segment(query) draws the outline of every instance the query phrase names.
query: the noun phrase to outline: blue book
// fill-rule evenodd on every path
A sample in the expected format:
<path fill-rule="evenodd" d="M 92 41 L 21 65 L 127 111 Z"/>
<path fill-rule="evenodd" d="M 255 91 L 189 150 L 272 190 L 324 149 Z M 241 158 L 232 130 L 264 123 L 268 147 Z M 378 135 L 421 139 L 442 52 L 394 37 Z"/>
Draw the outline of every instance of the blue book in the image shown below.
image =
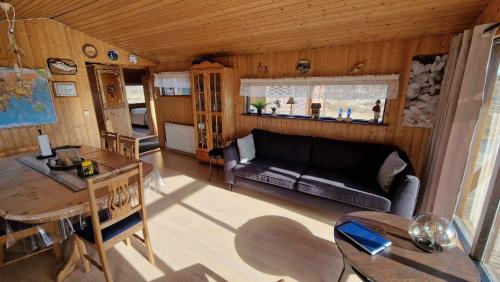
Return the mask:
<path fill-rule="evenodd" d="M 338 231 L 371 255 L 375 255 L 391 245 L 391 241 L 387 240 L 382 236 L 359 222 L 355 221 L 349 221 L 337 227 Z"/>

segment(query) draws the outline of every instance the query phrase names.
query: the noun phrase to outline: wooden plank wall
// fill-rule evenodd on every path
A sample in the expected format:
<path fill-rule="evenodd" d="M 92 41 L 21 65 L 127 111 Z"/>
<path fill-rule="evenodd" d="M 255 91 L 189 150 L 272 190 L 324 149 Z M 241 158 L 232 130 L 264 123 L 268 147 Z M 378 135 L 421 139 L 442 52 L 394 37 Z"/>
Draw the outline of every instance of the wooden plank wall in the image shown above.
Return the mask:
<path fill-rule="evenodd" d="M 431 129 L 403 127 L 402 122 L 405 98 L 410 69 L 411 58 L 416 55 L 444 53 L 448 52 L 453 34 L 411 38 L 407 39 L 354 44 L 302 50 L 221 57 L 214 60 L 235 69 L 235 100 L 236 128 L 237 136 L 247 135 L 252 128 L 259 128 L 289 134 L 309 135 L 337 139 L 376 143 L 393 144 L 407 152 L 419 175 L 426 160 L 427 148 Z M 269 76 L 275 78 L 296 76 L 295 65 L 300 58 L 307 58 L 312 64 L 312 76 L 331 76 L 348 75 L 352 67 L 358 62 L 367 60 L 361 74 L 385 74 L 400 73 L 400 87 L 397 99 L 387 101 L 385 117 L 386 126 L 344 124 L 306 120 L 293 120 L 240 115 L 245 112 L 245 98 L 239 96 L 239 78 L 249 78 L 262 77 L 257 71 L 259 63 L 268 68 Z M 169 105 L 167 110 L 171 122 L 176 122 L 175 117 L 188 113 L 192 115 L 192 107 L 190 103 L 179 104 Z M 163 71 L 172 70 L 187 70 L 191 64 L 187 62 L 162 63 L 157 67 Z"/>
<path fill-rule="evenodd" d="M 16 22 L 16 36 L 18 45 L 22 48 L 25 53 L 22 66 L 32 68 L 46 68 L 48 58 L 64 58 L 74 60 L 78 67 L 78 73 L 74 75 L 53 75 L 53 81 L 75 81 L 77 88 L 78 97 L 67 97 L 61 98 L 53 97 L 58 120 L 57 124 L 42 125 L 43 132 L 48 134 L 53 147 L 68 144 L 83 144 L 99 146 L 99 135 L 89 83 L 85 66 L 85 62 L 104 63 L 112 63 L 105 54 L 111 47 L 119 52 L 120 58 L 117 64 L 124 65 L 128 64 L 127 58 L 129 53 L 52 20 L 46 19 L 34 19 L 32 20 L 20 20 Z M 35 125 L 15 128 L 0 129 L 0 157 L 38 148 L 36 136 L 38 135 Z M 11 66 L 13 59 L 11 53 L 7 51 L 8 42 L 6 34 L 6 22 L 0 22 L 0 66 Z M 84 43 L 90 43 L 97 47 L 99 54 L 97 58 L 91 59 L 84 56 L 81 49 Z M 138 64 L 150 66 L 155 64 L 140 58 Z M 89 111 L 89 116 L 84 115 L 84 111 Z"/>
<path fill-rule="evenodd" d="M 188 125 L 194 125 L 193 109 L 191 96 L 161 96 L 158 88 L 154 86 L 155 97 L 157 97 L 155 102 L 158 130 L 158 135 L 160 146 L 164 147 L 165 141 L 165 123 L 172 123 Z M 190 70 L 191 62 L 185 61 L 180 61 L 178 62 L 174 62 L 163 64 L 161 63 L 157 65 L 155 72 L 178 71 L 185 71 Z"/>
<path fill-rule="evenodd" d="M 491 0 L 491 1 L 488 5 L 483 11 L 480 16 L 476 19 L 475 24 L 482 24 L 500 22 L 500 0 Z"/>

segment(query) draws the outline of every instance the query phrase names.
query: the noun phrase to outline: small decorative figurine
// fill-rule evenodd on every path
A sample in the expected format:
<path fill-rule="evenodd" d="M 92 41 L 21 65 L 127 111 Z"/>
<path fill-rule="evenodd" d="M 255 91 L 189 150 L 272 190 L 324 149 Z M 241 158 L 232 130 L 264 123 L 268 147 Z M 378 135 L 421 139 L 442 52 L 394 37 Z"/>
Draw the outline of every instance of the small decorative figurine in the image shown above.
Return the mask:
<path fill-rule="evenodd" d="M 381 105 L 380 107 L 381 101 L 379 100 L 377 100 L 375 105 L 372 109 L 372 110 L 374 114 L 373 122 L 376 123 L 378 123 L 378 121 L 381 116 Z"/>
<path fill-rule="evenodd" d="M 345 119 L 347 123 L 348 121 L 348 123 L 352 122 L 351 113 L 352 115 L 352 109 L 350 108 L 348 108 L 347 113 L 347 118 Z"/>
<path fill-rule="evenodd" d="M 340 121 L 344 121 L 344 118 L 342 117 L 343 113 L 343 109 L 341 108 L 339 108 L 338 114 L 338 118 L 335 120 Z"/>
<path fill-rule="evenodd" d="M 319 119 L 320 117 L 320 115 L 321 103 L 312 103 L 311 106 L 312 114 L 312 118 L 315 119 Z"/>

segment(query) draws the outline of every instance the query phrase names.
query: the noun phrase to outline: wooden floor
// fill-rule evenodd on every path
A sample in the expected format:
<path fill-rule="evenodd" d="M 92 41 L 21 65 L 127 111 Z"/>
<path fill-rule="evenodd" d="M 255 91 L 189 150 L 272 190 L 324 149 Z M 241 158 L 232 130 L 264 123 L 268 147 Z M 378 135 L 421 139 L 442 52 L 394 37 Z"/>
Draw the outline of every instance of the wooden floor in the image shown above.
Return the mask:
<path fill-rule="evenodd" d="M 222 173 L 211 182 L 207 181 L 208 166 L 198 163 L 191 157 L 171 152 L 159 151 L 142 158 L 155 164 L 164 178 L 166 185 L 162 196 L 150 191 L 148 197 L 149 224 L 157 265 L 148 264 L 145 248 L 137 241 L 133 242 L 133 249 L 121 243 L 107 252 L 115 281 L 279 281 L 337 281 L 342 269 L 342 256 L 333 241 L 333 224 L 341 214 L 352 211 L 354 207 L 332 201 L 333 209 L 322 209 L 242 188 L 235 187 L 233 192 L 227 190 L 227 185 L 223 183 Z M 61 264 L 49 252 L 0 269 L 0 281 L 51 281 Z M 85 273 L 79 265 L 67 281 L 104 281 L 102 273 L 93 267 L 91 273 Z"/>

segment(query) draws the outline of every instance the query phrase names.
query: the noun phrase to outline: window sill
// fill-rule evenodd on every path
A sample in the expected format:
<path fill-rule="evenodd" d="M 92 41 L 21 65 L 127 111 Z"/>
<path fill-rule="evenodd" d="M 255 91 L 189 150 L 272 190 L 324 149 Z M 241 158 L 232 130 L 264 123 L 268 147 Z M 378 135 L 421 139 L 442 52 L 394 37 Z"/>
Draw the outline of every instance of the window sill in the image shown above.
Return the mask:
<path fill-rule="evenodd" d="M 278 119 L 297 120 L 317 121 L 322 122 L 326 122 L 344 124 L 364 125 L 375 126 L 388 126 L 388 124 L 382 123 L 371 123 L 367 121 L 361 120 L 352 120 L 351 122 L 341 121 L 336 120 L 338 119 L 332 118 L 327 118 L 313 119 L 309 116 L 301 116 L 279 115 L 273 116 L 270 114 L 261 114 L 261 115 L 253 113 L 243 113 L 242 116 L 246 116 L 262 118 Z"/>

